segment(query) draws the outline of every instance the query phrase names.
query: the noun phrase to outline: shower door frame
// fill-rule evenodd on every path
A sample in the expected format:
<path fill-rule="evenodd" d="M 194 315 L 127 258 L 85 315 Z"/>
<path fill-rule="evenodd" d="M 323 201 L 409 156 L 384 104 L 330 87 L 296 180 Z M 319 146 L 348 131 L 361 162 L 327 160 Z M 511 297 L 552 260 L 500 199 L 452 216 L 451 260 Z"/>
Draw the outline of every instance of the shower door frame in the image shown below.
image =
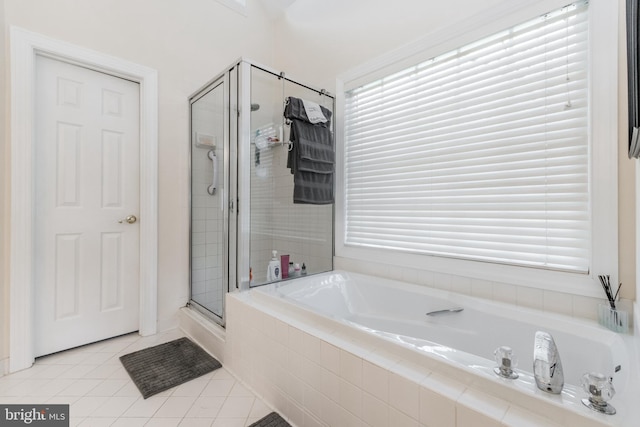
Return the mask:
<path fill-rule="evenodd" d="M 237 280 L 235 285 L 238 290 L 248 290 L 250 286 L 250 274 L 251 262 L 250 258 L 251 216 L 251 152 L 250 148 L 251 134 L 251 108 L 251 70 L 252 62 L 241 59 L 238 64 L 239 75 L 238 94 L 238 106 L 249 106 L 249 108 L 237 108 L 238 123 L 237 132 L 237 202 L 238 206 L 237 215 Z"/>
<path fill-rule="evenodd" d="M 214 78 L 207 82 L 189 97 L 189 112 L 194 102 L 212 89 L 216 83 L 222 79 L 225 83 L 225 105 L 224 160 L 225 173 L 224 178 L 224 212 L 223 277 L 227 279 L 227 287 L 223 290 L 225 294 L 237 290 L 250 290 L 251 200 L 251 108 L 251 71 L 253 67 L 272 74 L 274 78 L 287 81 L 327 96 L 333 100 L 333 111 L 335 112 L 335 97 L 328 92 L 299 82 L 273 69 L 243 58 L 239 58 Z M 225 298 L 223 298 L 221 317 L 191 299 L 192 271 L 192 231 L 191 227 L 192 209 L 192 184 L 189 178 L 189 300 L 188 305 L 194 308 L 224 327 L 226 322 Z M 189 114 L 189 168 L 191 172 L 191 158 L 192 131 L 191 114 Z M 335 252 L 335 226 L 332 230 L 332 259 Z M 332 221 L 335 225 L 335 203 L 332 208 Z"/>
<path fill-rule="evenodd" d="M 251 71 L 253 67 L 270 74 L 276 79 L 291 83 L 326 96 L 332 99 L 332 112 L 336 112 L 336 98 L 330 92 L 302 83 L 271 68 L 241 57 L 236 64 L 238 71 L 238 106 L 248 106 L 248 108 L 237 108 L 237 170 L 237 221 L 236 234 L 237 238 L 236 275 L 237 280 L 235 286 L 239 291 L 251 290 L 250 275 L 251 261 L 250 257 L 251 251 L 251 165 L 252 157 L 250 148 L 251 144 Z M 334 267 L 335 247 L 335 220 L 336 204 L 332 203 L 332 220 L 333 226 L 331 232 L 332 262 L 331 271 Z M 335 130 L 335 114 L 333 121 Z M 282 107 L 284 112 L 284 98 Z"/>
<path fill-rule="evenodd" d="M 237 148 L 230 142 L 236 140 L 238 123 L 237 114 L 232 113 L 237 110 L 237 67 L 233 66 L 209 81 L 196 92 L 189 97 L 189 169 L 190 173 L 189 186 L 189 298 L 187 305 L 224 327 L 226 323 L 226 295 L 232 288 L 232 284 L 236 284 L 236 257 L 229 255 L 235 252 L 236 244 L 236 228 L 235 207 L 237 196 L 237 186 L 235 176 L 237 172 Z M 192 228 L 193 218 L 192 196 L 193 192 L 192 183 L 192 153 L 193 135 L 192 108 L 193 104 L 221 84 L 223 85 L 224 111 L 223 120 L 224 124 L 222 145 L 223 149 L 222 164 L 222 173 L 223 177 L 220 197 L 223 197 L 220 202 L 223 213 L 223 246 L 222 255 L 223 281 L 221 315 L 215 313 L 193 299 L 192 256 L 193 232 Z"/>

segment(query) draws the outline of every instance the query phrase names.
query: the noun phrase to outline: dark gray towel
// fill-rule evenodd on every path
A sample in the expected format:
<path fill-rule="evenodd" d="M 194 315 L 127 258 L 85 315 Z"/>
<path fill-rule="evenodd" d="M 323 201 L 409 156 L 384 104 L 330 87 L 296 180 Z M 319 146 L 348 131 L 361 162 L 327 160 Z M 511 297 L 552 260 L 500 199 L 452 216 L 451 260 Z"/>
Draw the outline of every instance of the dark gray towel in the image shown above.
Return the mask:
<path fill-rule="evenodd" d="M 291 126 L 290 139 L 292 145 L 292 149 L 289 154 L 288 162 L 287 166 L 292 169 L 293 175 L 298 171 L 314 172 L 324 174 L 329 173 L 333 173 L 334 169 L 335 157 L 332 134 L 329 128 L 315 125 L 298 120 L 292 120 Z"/>
<path fill-rule="evenodd" d="M 326 123 L 311 124 L 308 120 L 301 100 L 290 96 L 284 115 L 291 121 L 290 140 L 293 146 L 289 154 L 287 164 L 294 176 L 294 190 L 293 199 L 294 203 L 321 204 L 330 204 L 334 202 L 334 187 L 333 178 L 335 159 L 335 153 L 332 133 L 330 129 L 330 123 L 331 111 L 321 106 L 323 113 L 328 120 Z"/>

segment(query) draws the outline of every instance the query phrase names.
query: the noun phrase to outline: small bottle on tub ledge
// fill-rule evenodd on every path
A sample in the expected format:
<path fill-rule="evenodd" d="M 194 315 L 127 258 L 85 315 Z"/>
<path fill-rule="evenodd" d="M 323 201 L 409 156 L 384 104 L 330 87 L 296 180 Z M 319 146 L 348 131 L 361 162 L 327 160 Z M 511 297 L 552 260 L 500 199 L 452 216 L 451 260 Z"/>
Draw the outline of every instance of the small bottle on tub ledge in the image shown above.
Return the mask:
<path fill-rule="evenodd" d="M 281 262 L 278 258 L 276 250 L 272 250 L 272 258 L 268 265 L 267 278 L 269 282 L 277 281 L 281 280 Z"/>

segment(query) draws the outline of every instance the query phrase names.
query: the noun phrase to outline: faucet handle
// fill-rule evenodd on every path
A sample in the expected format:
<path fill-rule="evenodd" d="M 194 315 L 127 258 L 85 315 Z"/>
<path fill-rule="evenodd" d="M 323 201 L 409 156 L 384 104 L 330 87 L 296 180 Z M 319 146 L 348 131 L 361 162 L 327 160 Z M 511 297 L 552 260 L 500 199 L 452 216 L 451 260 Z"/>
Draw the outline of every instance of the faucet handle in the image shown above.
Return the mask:
<path fill-rule="evenodd" d="M 510 379 L 514 379 L 518 378 L 518 374 L 512 370 L 517 366 L 517 358 L 515 357 L 511 348 L 507 346 L 502 346 L 497 348 L 494 352 L 495 361 L 499 365 L 494 368 L 494 372 L 500 376 L 506 378 Z"/>
<path fill-rule="evenodd" d="M 616 409 L 607 402 L 612 399 L 615 394 L 615 390 L 612 383 L 612 379 L 607 377 L 600 373 L 590 372 L 591 373 L 584 374 L 581 381 L 583 389 L 589 395 L 588 399 L 582 399 L 582 403 L 591 409 L 605 414 L 612 415 L 616 413 Z"/>

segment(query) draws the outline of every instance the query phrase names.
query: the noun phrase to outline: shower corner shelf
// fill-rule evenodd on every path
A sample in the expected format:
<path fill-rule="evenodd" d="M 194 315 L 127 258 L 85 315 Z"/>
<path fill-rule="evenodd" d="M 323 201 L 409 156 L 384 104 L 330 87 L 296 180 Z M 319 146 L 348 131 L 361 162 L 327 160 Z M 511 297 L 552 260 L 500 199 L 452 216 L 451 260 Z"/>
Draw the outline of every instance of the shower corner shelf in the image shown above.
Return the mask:
<path fill-rule="evenodd" d="M 195 134 L 194 143 L 197 148 L 211 149 L 214 150 L 216 149 L 216 137 L 212 135 L 196 132 Z"/>

